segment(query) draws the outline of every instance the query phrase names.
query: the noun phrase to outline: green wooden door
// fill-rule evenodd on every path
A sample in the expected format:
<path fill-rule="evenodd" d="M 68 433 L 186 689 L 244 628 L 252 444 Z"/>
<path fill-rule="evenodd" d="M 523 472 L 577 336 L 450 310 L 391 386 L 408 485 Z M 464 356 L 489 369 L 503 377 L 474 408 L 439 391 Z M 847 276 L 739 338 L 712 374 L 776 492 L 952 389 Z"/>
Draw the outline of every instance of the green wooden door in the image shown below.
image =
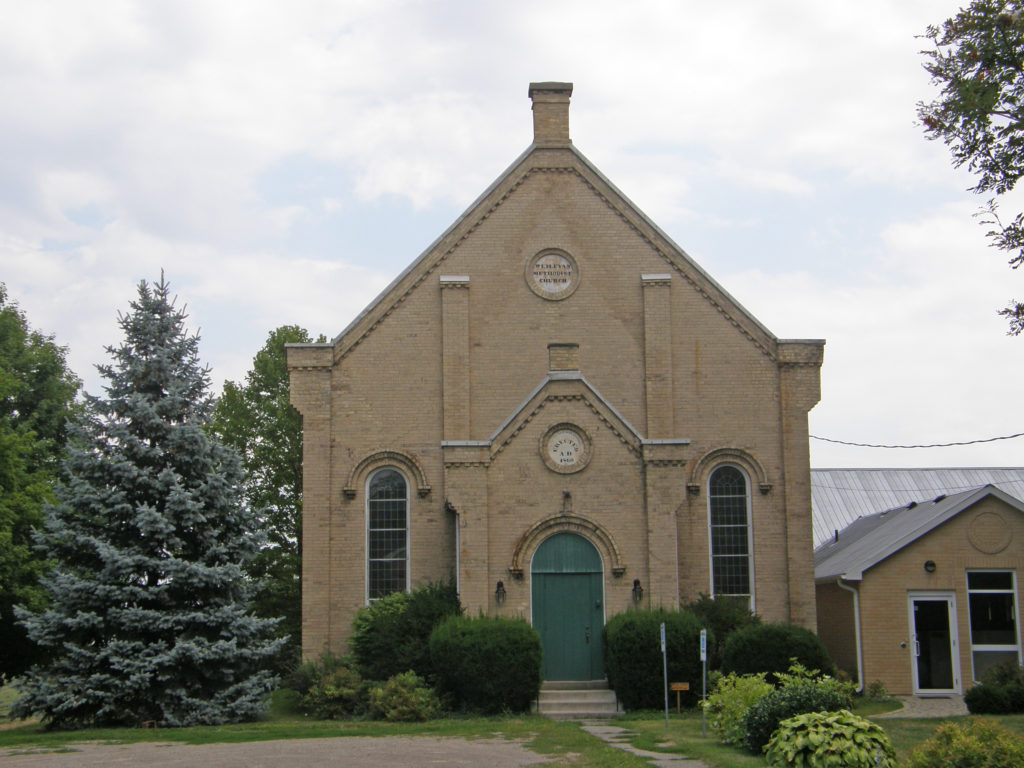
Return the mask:
<path fill-rule="evenodd" d="M 560 532 L 542 542 L 534 557 L 531 571 L 533 624 L 541 636 L 543 648 L 543 676 L 545 680 L 583 680 L 604 679 L 601 634 L 604 616 L 603 601 L 603 575 L 600 555 L 591 543 L 581 536 Z"/>

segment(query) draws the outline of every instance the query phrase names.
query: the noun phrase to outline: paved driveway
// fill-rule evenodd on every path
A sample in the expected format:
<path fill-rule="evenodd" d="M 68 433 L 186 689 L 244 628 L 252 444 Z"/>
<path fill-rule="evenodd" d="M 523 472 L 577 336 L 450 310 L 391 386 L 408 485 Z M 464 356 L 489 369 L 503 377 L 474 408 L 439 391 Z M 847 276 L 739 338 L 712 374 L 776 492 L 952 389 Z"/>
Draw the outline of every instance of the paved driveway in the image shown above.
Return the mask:
<path fill-rule="evenodd" d="M 445 739 L 426 737 L 346 737 L 202 745 L 144 743 L 127 745 L 76 744 L 72 752 L 38 752 L 19 754 L 17 749 L 0 749 L 0 767 L 5 768 L 194 768 L 348 768 L 352 766 L 387 766 L 397 768 L 412 768 L 422 766 L 456 766 L 496 768 L 517 768 L 550 763 L 552 758 L 538 755 L 515 741 Z"/>

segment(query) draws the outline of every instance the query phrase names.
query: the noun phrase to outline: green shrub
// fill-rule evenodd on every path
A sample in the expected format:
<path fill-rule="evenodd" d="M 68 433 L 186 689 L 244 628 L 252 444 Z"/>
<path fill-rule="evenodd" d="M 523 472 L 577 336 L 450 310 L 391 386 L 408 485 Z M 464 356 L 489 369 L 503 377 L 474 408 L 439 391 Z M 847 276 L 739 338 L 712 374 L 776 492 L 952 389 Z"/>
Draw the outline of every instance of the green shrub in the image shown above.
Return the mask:
<path fill-rule="evenodd" d="M 733 632 L 744 627 L 762 623 L 760 617 L 750 611 L 748 599 L 744 598 L 717 597 L 713 598 L 701 593 L 699 599 L 685 607 L 696 615 L 704 628 L 708 628 L 716 641 L 708 644 L 708 664 L 710 669 L 720 669 L 725 642 Z"/>
<path fill-rule="evenodd" d="M 1008 714 L 1024 712 L 1024 672 L 1015 660 L 1008 660 L 991 667 L 982 674 L 980 684 L 973 687 L 966 692 L 964 699 L 969 711 L 973 714 Z"/>
<path fill-rule="evenodd" d="M 885 686 L 879 679 L 868 684 L 864 692 L 864 696 L 866 700 L 880 702 L 885 702 L 890 701 L 892 697 Z"/>
<path fill-rule="evenodd" d="M 969 712 L 973 714 L 1012 714 L 1024 712 L 1024 684 L 1018 683 L 1012 683 L 1005 685 L 994 685 L 982 684 L 974 686 L 965 693 L 964 700 Z"/>
<path fill-rule="evenodd" d="M 993 721 L 975 718 L 970 718 L 962 724 L 945 723 L 940 726 L 932 737 L 912 750 L 904 768 L 933 768 L 937 766 L 955 766 L 959 768 L 1020 768 L 1024 763 L 1024 739 L 1010 732 Z"/>
<path fill-rule="evenodd" d="M 336 719 L 355 716 L 366 712 L 368 688 L 356 669 L 346 666 L 339 666 L 324 672 L 314 683 L 300 701 L 300 710 L 319 719 Z"/>
<path fill-rule="evenodd" d="M 612 617 L 603 628 L 605 670 L 610 686 L 614 689 L 619 700 L 627 710 L 663 707 L 665 694 L 662 655 L 660 649 L 660 626 L 663 621 L 666 625 L 666 643 L 669 682 L 690 682 L 690 691 L 683 694 L 681 701 L 688 706 L 694 706 L 701 690 L 702 666 L 699 656 L 699 641 L 702 624 L 695 614 L 688 610 L 676 611 L 657 609 L 629 611 Z M 713 633 L 708 631 L 708 645 L 714 642 Z"/>
<path fill-rule="evenodd" d="M 743 674 L 767 672 L 769 681 L 774 681 L 774 676 L 788 669 L 794 660 L 808 668 L 819 669 L 829 675 L 834 675 L 834 667 L 825 647 L 818 637 L 810 630 L 793 625 L 777 624 L 757 624 L 741 628 L 731 634 L 723 646 L 722 671 Z"/>
<path fill-rule="evenodd" d="M 980 682 L 985 685 L 1004 686 L 1014 684 L 1024 684 L 1024 670 L 1015 659 L 1008 659 L 990 667 L 981 675 Z"/>
<path fill-rule="evenodd" d="M 895 751 L 885 732 L 881 727 L 846 710 L 835 712 L 813 712 L 795 716 L 782 721 L 767 745 L 766 758 L 771 766 L 799 765 L 808 768 L 896 768 Z"/>
<path fill-rule="evenodd" d="M 745 732 L 745 746 L 756 755 L 760 753 L 782 721 L 800 714 L 815 712 L 832 712 L 852 708 L 852 685 L 827 676 L 814 678 L 815 671 L 809 671 L 799 665 L 794 665 L 788 673 L 780 673 L 780 687 L 755 702 L 743 717 L 742 727 Z"/>
<path fill-rule="evenodd" d="M 339 667 L 352 665 L 351 659 L 326 651 L 315 661 L 310 661 L 298 665 L 288 673 L 282 682 L 282 688 L 294 690 L 301 696 L 305 696 L 321 677 Z"/>
<path fill-rule="evenodd" d="M 428 642 L 431 631 L 442 619 L 462 612 L 455 586 L 450 583 L 432 583 L 416 589 L 409 593 L 393 593 L 358 611 L 353 621 L 353 633 L 350 639 L 350 647 L 358 670 L 365 679 L 384 680 L 410 669 L 431 682 L 434 678 L 434 671 L 431 665 Z"/>
<path fill-rule="evenodd" d="M 541 682 L 542 645 L 538 632 L 524 620 L 483 616 L 475 618 L 452 616 L 440 623 L 429 636 L 429 649 L 437 676 L 437 684 L 440 691 L 453 699 L 455 706 L 485 713 L 517 712 L 527 711 L 538 695 Z"/>
<path fill-rule="evenodd" d="M 436 693 L 426 684 L 424 680 L 411 671 L 392 676 L 385 684 L 371 689 L 369 693 L 369 707 L 371 715 L 375 718 L 396 722 L 406 722 L 425 721 L 436 717 L 442 709 Z"/>
<path fill-rule="evenodd" d="M 740 676 L 731 673 L 719 678 L 705 704 L 705 710 L 708 716 L 708 722 L 722 744 L 743 744 L 745 740 L 745 732 L 743 728 L 743 718 L 750 706 L 774 690 L 773 686 L 765 681 L 763 673 Z"/>

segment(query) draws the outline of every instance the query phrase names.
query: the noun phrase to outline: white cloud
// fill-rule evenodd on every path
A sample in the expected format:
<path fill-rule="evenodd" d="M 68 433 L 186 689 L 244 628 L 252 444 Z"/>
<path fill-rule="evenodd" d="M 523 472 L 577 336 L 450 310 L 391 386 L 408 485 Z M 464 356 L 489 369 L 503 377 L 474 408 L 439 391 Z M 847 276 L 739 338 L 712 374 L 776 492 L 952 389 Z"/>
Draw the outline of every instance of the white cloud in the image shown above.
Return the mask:
<path fill-rule="evenodd" d="M 655 0 L 625 4 L 608 0 L 436 0 L 297 0 L 291 3 L 208 0 L 85 3 L 42 0 L 7 8 L 0 34 L 0 277 L 36 327 L 55 332 L 83 376 L 117 337 L 116 311 L 126 307 L 138 279 L 155 279 L 162 268 L 189 305 L 216 378 L 240 378 L 270 329 L 292 322 L 333 337 L 395 274 L 382 263 L 410 262 L 417 254 L 382 253 L 368 237 L 408 226 L 410 221 L 380 220 L 381 201 L 409 201 L 412 217 L 469 204 L 528 144 L 532 135 L 526 84 L 534 80 L 574 80 L 571 124 L 574 141 L 630 198 L 699 259 L 776 334 L 827 337 L 823 402 L 811 414 L 816 431 L 915 443 L 934 426 L 938 439 L 1020 429 L 1013 382 L 1020 379 L 1020 340 L 1007 339 L 996 313 L 1019 278 L 985 244 L 964 173 L 952 170 L 943 147 L 925 141 L 915 121 L 915 103 L 931 95 L 915 35 L 960 7 L 954 0 L 869 0 L 856 4 L 795 0 L 717 4 Z M 950 461 L 1024 463 L 1020 448 L 997 443 L 991 452 L 957 452 Z M 277 173 L 319 176 L 299 191 L 273 185 Z M 815 455 L 856 464 L 864 454 L 816 448 Z M 942 464 L 929 453 L 898 460 Z M 339 223 L 356 220 L 367 226 L 355 234 Z M 293 248 L 296 232 L 317 241 Z"/>

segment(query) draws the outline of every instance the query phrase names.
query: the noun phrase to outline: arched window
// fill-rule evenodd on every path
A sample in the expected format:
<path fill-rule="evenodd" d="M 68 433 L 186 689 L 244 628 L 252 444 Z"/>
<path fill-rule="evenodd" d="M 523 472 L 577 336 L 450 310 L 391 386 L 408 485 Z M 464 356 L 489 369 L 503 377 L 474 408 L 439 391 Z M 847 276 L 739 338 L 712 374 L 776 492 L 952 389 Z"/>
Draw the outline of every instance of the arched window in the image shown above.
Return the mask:
<path fill-rule="evenodd" d="M 392 468 L 385 468 L 372 473 L 367 486 L 367 599 L 373 601 L 394 592 L 407 590 L 408 580 L 408 484 L 403 474 Z"/>
<path fill-rule="evenodd" d="M 710 541 L 712 578 L 711 591 L 713 596 L 725 596 L 746 598 L 752 604 L 750 521 L 747 477 L 737 467 L 726 465 L 713 470 L 709 482 L 709 495 Z"/>

